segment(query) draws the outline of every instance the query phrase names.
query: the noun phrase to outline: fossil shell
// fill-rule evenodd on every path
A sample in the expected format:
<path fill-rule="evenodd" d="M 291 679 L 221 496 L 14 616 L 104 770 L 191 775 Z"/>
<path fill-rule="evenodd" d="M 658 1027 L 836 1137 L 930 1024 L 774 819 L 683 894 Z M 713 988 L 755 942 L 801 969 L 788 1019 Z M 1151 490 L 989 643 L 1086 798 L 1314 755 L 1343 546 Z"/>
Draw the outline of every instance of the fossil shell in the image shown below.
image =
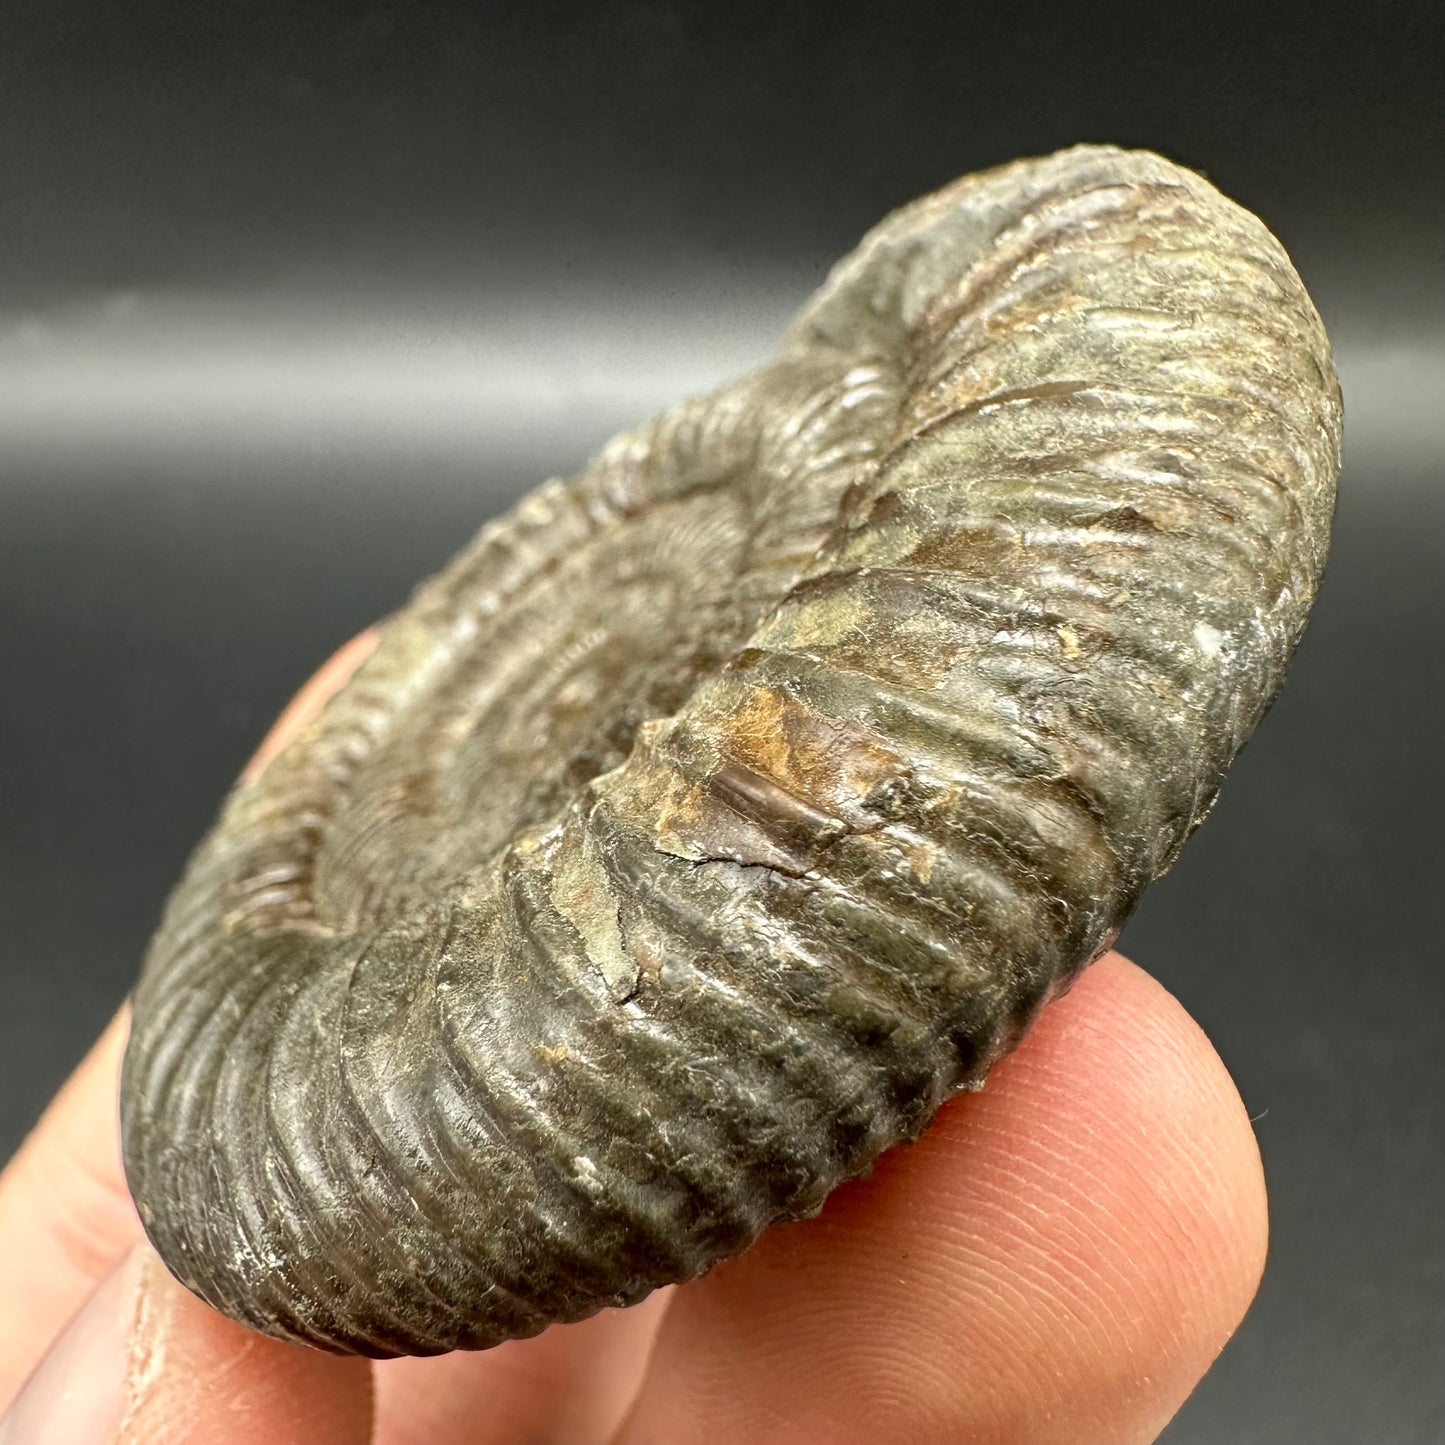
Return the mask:
<path fill-rule="evenodd" d="M 350 683 L 255 782 L 237 786 L 171 899 L 139 982 L 123 1087 L 125 1167 L 149 1235 L 174 1273 L 219 1310 L 279 1336 L 380 1356 L 486 1346 L 688 1279 L 747 1246 L 770 1221 L 807 1215 L 894 1142 L 917 1136 L 950 1091 L 978 1085 L 1044 1002 L 1111 941 L 1148 883 L 1170 866 L 1282 681 L 1325 560 L 1339 458 L 1340 398 L 1322 325 L 1284 251 L 1259 221 L 1193 174 L 1150 154 L 1086 147 L 964 178 L 886 218 L 803 308 L 774 363 L 609 444 L 579 477 L 542 486 L 415 593 Z"/>

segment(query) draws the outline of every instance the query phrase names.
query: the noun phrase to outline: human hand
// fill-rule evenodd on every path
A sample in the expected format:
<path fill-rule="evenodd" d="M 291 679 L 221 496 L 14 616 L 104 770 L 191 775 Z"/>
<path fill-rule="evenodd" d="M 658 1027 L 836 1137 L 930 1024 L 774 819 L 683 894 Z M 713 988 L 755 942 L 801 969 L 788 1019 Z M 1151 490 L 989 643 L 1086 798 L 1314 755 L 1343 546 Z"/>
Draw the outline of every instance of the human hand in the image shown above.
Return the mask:
<path fill-rule="evenodd" d="M 373 1363 L 268 1340 L 222 1318 L 173 1281 L 145 1241 L 121 1174 L 116 1099 L 128 1014 L 122 1009 L 0 1178 L 0 1409 L 21 1392 L 0 1426 L 0 1445 L 291 1445 L 491 1445 L 520 1441 L 575 1445 L 929 1445 L 1133 1445 L 1154 1440 L 1238 1324 L 1257 1286 L 1267 1242 L 1264 1183 L 1244 1105 L 1209 1042 L 1170 994 L 1122 957 L 1108 955 L 1044 1013 L 1023 1045 L 994 1069 L 983 1092 L 952 1099 L 919 1144 L 887 1153 L 871 1177 L 840 1187 L 817 1219 L 772 1228 L 755 1247 L 696 1282 L 490 1352 Z M 297 696 L 250 765 L 252 774 L 317 710 L 372 645 L 367 633 L 337 654 Z"/>

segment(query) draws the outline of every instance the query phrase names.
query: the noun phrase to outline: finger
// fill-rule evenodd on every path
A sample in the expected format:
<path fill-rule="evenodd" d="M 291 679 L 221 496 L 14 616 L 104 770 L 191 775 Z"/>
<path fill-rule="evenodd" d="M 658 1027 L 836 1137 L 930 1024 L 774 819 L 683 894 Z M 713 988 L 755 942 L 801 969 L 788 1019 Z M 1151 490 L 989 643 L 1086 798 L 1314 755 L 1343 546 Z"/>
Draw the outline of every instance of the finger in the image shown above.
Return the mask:
<path fill-rule="evenodd" d="M 100 1278 L 141 1235 L 141 1227 L 125 1185 L 120 1154 L 117 1103 L 119 1067 L 128 1028 L 128 1010 L 123 1008 L 61 1091 L 0 1177 L 0 1409 L 6 1404 L 59 1330 Z M 345 644 L 297 694 L 242 775 L 253 779 L 285 742 L 307 724 L 376 643 L 373 629 Z"/>
<path fill-rule="evenodd" d="M 0 1427 L 0 1445 L 101 1445 L 215 1445 L 366 1445 L 372 1429 L 369 1361 L 334 1356 L 264 1338 L 221 1317 L 175 1282 L 147 1244 L 140 1244 L 97 1288 L 42 1362 Z"/>
<path fill-rule="evenodd" d="M 106 1271 L 141 1237 L 141 1226 L 124 1182 L 120 1157 L 117 1100 L 119 1065 L 128 1028 L 128 1010 L 123 1010 L 112 1021 L 0 1177 L 0 1410 L 6 1405 L 54 1336 Z"/>
<path fill-rule="evenodd" d="M 604 1445 L 613 1435 L 635 1400 L 671 1291 L 660 1291 L 629 1310 L 609 1310 L 578 1324 L 552 1327 L 535 1339 L 511 1342 L 480 1354 L 461 1352 L 431 1358 L 388 1361 L 376 1366 L 376 1445 L 432 1445 L 444 1441 L 466 1441 L 468 1445 L 511 1445 L 518 1441 L 565 1441 L 569 1445 Z"/>
<path fill-rule="evenodd" d="M 1090 969 L 1069 995 L 1046 1010 L 1020 1051 L 997 1066 L 984 1091 L 953 1100 L 919 1144 L 886 1155 L 874 1176 L 835 1193 L 819 1219 L 770 1231 L 752 1251 L 676 1294 L 633 1416 L 621 1437 L 629 1445 L 686 1445 L 690 1442 L 970 1442 L 974 1445 L 1115 1445 L 1153 1441 L 1233 1331 L 1255 1291 L 1265 1256 L 1266 1216 L 1259 1156 L 1242 1104 L 1213 1048 L 1177 1003 L 1143 973 L 1115 955 Z"/>

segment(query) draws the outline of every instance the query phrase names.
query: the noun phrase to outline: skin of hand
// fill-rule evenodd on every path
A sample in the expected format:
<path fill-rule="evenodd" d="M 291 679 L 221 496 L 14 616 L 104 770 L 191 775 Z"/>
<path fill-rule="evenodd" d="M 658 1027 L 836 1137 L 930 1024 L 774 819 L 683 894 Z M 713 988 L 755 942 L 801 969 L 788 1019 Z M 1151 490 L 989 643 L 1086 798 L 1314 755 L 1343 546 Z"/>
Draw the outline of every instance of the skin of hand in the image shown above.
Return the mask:
<path fill-rule="evenodd" d="M 291 1445 L 779 1445 L 806 1440 L 816 1445 L 1133 1445 L 1154 1441 L 1236 1328 L 1257 1288 L 1267 1245 L 1265 1190 L 1256 1143 L 1239 1094 L 1205 1036 L 1163 987 L 1118 955 L 1107 955 L 1046 1010 L 1020 1049 L 995 1067 L 984 1090 L 952 1099 L 919 1143 L 887 1153 L 871 1176 L 839 1188 L 816 1219 L 775 1227 L 752 1249 L 692 1284 L 483 1353 L 370 1363 L 266 1339 L 220 1317 L 173 1280 L 145 1241 L 120 1168 L 116 1087 L 129 1014 L 119 1013 L 0 1177 L 0 1410 L 0 1445 Z M 367 632 L 340 650 L 296 696 L 247 769 L 253 777 L 347 677 L 375 642 Z"/>

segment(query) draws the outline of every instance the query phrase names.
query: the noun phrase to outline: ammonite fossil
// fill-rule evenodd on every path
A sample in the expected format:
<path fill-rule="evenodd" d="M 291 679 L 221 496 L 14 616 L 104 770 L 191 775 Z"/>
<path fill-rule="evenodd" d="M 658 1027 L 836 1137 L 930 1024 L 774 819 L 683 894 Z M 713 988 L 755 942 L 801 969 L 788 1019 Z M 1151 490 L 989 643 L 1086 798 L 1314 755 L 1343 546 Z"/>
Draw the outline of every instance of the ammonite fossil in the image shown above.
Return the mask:
<path fill-rule="evenodd" d="M 385 625 L 375 651 L 311 726 L 229 800 L 170 901 L 138 986 L 123 1091 L 125 1166 L 150 1237 L 174 1273 L 217 1308 L 272 1334 L 378 1356 L 489 1346 L 698 1275 L 777 1220 L 807 1215 L 894 1142 L 915 1137 L 952 1090 L 976 1086 L 1044 1003 L 1112 940 L 1148 882 L 1170 866 L 1279 686 L 1321 577 L 1339 462 L 1340 398 L 1322 325 L 1283 249 L 1259 221 L 1193 174 L 1148 153 L 1086 147 L 964 178 L 886 218 L 802 309 L 772 364 L 612 442 L 573 480 L 549 482 L 492 525 Z"/>

